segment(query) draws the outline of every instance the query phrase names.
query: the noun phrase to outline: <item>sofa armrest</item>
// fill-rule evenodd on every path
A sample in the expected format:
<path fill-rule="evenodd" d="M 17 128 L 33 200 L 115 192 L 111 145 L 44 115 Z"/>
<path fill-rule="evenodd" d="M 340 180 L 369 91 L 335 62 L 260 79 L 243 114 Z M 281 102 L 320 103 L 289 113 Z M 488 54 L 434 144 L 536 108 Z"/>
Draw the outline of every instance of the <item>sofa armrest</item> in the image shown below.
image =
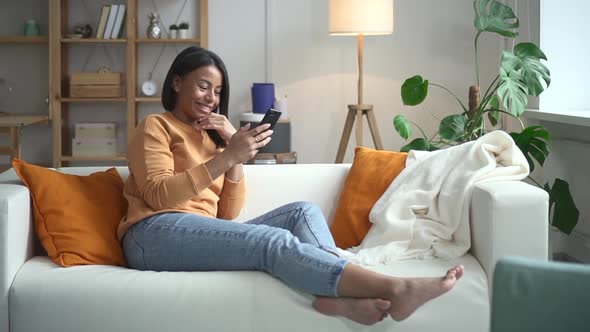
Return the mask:
<path fill-rule="evenodd" d="M 34 230 L 32 224 L 29 190 L 25 186 L 10 184 L 0 184 L 0 331 L 9 331 L 9 290 L 18 270 L 33 255 L 34 241 Z"/>
<path fill-rule="evenodd" d="M 470 211 L 471 233 L 471 247 L 472 253 L 480 263 L 487 274 L 490 291 L 493 279 L 493 275 L 496 262 L 504 256 L 521 256 L 547 260 L 548 254 L 548 210 L 549 198 L 547 193 L 541 189 L 520 181 L 502 181 L 480 184 L 475 186 L 472 196 Z"/>

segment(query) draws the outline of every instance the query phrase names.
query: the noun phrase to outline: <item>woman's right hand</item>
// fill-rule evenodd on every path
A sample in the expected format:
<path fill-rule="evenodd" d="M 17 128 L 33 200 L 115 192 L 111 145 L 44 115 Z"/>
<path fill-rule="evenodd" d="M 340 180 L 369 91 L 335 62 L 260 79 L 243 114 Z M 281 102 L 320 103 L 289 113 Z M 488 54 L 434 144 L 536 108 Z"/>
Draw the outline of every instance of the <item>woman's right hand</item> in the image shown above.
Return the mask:
<path fill-rule="evenodd" d="M 231 138 L 223 153 L 231 160 L 233 164 L 238 164 L 243 163 L 253 158 L 258 152 L 258 150 L 265 146 L 270 142 L 273 131 L 271 130 L 267 130 L 270 126 L 270 124 L 266 124 L 250 129 L 250 124 L 247 124 L 240 128 Z"/>

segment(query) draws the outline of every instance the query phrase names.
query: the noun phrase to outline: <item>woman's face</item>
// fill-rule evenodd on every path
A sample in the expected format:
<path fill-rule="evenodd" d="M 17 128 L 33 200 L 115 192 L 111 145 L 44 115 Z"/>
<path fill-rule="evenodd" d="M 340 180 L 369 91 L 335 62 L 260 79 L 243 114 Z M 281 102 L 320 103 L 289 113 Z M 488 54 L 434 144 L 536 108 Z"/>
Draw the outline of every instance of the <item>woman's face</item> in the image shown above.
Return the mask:
<path fill-rule="evenodd" d="M 223 81 L 223 77 L 219 69 L 213 65 L 209 65 L 200 67 L 186 75 L 182 78 L 177 76 L 174 81 L 174 88 L 177 93 L 176 105 L 173 113 L 182 121 L 191 125 L 208 117 L 219 105 L 222 86 Z"/>

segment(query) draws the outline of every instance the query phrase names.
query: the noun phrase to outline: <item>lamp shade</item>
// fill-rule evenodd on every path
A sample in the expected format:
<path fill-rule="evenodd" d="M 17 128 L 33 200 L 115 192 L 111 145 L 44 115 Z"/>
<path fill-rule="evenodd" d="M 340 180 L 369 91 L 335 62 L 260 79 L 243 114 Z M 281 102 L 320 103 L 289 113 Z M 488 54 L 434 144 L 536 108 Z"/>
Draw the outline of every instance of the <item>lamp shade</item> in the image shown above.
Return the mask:
<path fill-rule="evenodd" d="M 329 31 L 331 35 L 385 35 L 393 33 L 393 19 L 394 11 L 393 0 L 329 0 Z"/>

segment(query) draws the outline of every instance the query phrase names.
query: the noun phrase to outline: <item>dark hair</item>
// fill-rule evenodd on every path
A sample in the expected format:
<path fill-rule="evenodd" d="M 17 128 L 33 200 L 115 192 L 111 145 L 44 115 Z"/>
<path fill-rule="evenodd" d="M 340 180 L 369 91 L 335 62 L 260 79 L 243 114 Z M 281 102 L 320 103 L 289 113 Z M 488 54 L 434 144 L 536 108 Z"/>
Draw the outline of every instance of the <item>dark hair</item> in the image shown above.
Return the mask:
<path fill-rule="evenodd" d="M 176 56 L 167 74 L 163 85 L 162 96 L 162 106 L 168 111 L 172 111 L 176 105 L 177 98 L 177 94 L 173 86 L 174 77 L 178 76 L 182 78 L 189 73 L 201 67 L 206 66 L 213 65 L 222 73 L 222 85 L 220 97 L 220 102 L 217 108 L 213 111 L 228 117 L 229 89 L 229 80 L 227 70 L 221 58 L 211 51 L 200 47 L 192 46 L 185 49 Z M 225 147 L 227 143 L 216 130 L 210 129 L 206 131 L 209 136 L 215 143 L 217 147 Z"/>

